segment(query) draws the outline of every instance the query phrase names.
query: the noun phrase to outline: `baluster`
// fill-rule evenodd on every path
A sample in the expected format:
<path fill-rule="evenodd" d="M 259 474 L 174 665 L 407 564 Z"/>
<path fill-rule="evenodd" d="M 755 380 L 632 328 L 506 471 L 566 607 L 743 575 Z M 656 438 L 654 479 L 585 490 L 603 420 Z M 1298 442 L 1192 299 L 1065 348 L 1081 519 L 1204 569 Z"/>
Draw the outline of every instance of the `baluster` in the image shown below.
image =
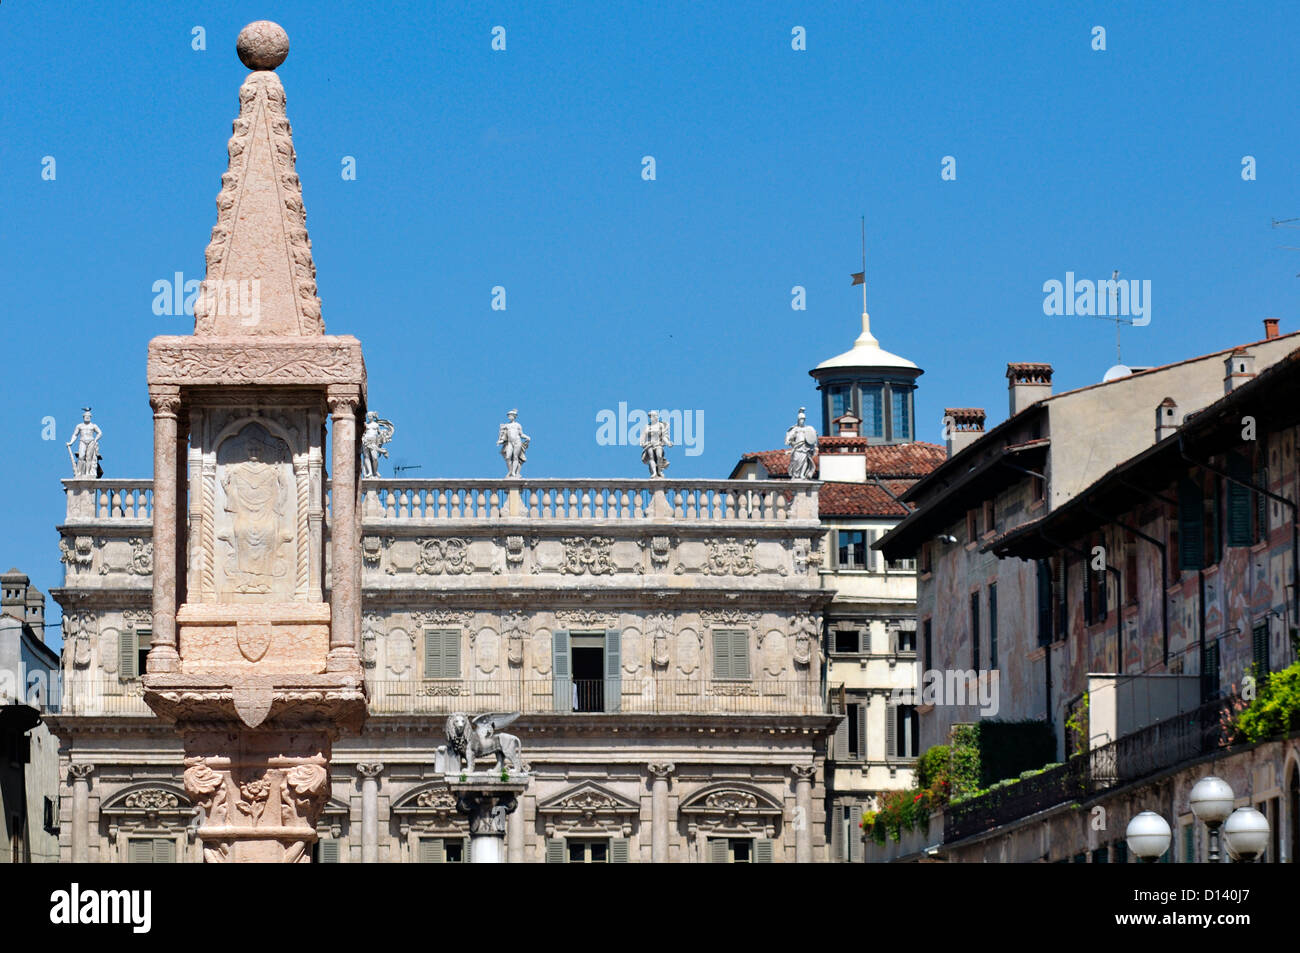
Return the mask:
<path fill-rule="evenodd" d="M 476 495 L 476 511 L 475 515 L 480 519 L 486 519 L 488 514 L 486 495 L 481 488 Z"/>
<path fill-rule="evenodd" d="M 774 517 L 774 493 L 770 491 L 762 493 L 762 507 L 764 520 L 771 521 Z"/>
<path fill-rule="evenodd" d="M 567 518 L 576 518 L 578 514 L 578 497 L 575 490 L 569 490 L 567 505 L 565 516 Z"/>
<path fill-rule="evenodd" d="M 630 501 L 628 492 L 625 488 L 620 495 L 619 519 L 627 519 L 630 514 Z"/>
<path fill-rule="evenodd" d="M 121 493 L 116 487 L 111 491 L 110 518 L 119 518 L 122 516 L 121 503 Z"/>
<path fill-rule="evenodd" d="M 698 488 L 687 492 L 687 515 L 690 520 L 699 520 L 700 510 L 699 504 L 701 492 Z"/>
<path fill-rule="evenodd" d="M 410 515 L 409 507 L 408 494 L 406 488 L 399 488 L 397 514 L 399 519 L 408 519 Z"/>
<path fill-rule="evenodd" d="M 582 495 L 582 504 L 581 517 L 585 519 L 591 518 L 591 503 L 590 492 L 584 489 Z"/>
<path fill-rule="evenodd" d="M 728 490 L 725 493 L 725 498 L 724 519 L 733 520 L 736 518 L 736 503 L 734 491 Z"/>
<path fill-rule="evenodd" d="M 777 492 L 773 494 L 775 498 L 776 520 L 784 520 L 788 519 L 787 510 L 787 502 L 784 492 Z"/>
<path fill-rule="evenodd" d="M 502 511 L 501 491 L 494 489 L 489 491 L 489 499 L 491 515 L 491 519 L 499 519 Z"/>
<path fill-rule="evenodd" d="M 685 495 L 687 491 L 675 489 L 669 489 L 668 494 L 669 503 L 672 507 L 674 516 L 677 520 L 685 519 Z"/>
<path fill-rule="evenodd" d="M 395 519 L 397 514 L 396 507 L 396 497 L 392 490 L 387 490 L 385 493 L 385 508 L 386 518 Z"/>

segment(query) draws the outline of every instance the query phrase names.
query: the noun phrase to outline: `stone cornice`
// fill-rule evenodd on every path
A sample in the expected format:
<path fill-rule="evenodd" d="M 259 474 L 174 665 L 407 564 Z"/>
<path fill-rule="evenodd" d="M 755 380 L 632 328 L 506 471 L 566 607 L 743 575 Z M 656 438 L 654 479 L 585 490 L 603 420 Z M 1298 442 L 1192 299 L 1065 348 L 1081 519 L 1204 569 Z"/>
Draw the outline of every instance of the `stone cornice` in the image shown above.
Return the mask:
<path fill-rule="evenodd" d="M 453 590 L 445 588 L 423 590 L 412 587 L 390 588 L 365 587 L 363 591 L 364 611 L 387 610 L 410 611 L 454 605 L 474 608 L 479 611 L 499 613 L 595 607 L 612 608 L 625 607 L 637 611 L 676 608 L 680 611 L 723 608 L 778 613 L 819 610 L 835 596 L 832 590 L 802 588 L 708 589 L 652 584 L 653 577 L 635 577 L 652 585 L 584 587 L 538 584 L 503 589 L 480 587 Z"/>

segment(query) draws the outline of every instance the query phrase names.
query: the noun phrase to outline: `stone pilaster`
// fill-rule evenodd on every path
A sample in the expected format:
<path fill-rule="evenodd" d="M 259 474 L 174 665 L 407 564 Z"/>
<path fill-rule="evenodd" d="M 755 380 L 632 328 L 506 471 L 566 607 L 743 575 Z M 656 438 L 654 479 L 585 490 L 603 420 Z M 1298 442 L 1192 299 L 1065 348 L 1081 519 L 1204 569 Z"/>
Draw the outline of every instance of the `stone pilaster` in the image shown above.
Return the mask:
<path fill-rule="evenodd" d="M 331 528 L 331 626 L 328 671 L 360 670 L 360 662 L 357 649 L 360 614 L 360 527 L 357 494 L 356 464 L 357 460 L 357 415 L 360 404 L 360 389 L 350 385 L 336 385 L 328 387 L 327 398 L 332 421 Z"/>
<path fill-rule="evenodd" d="M 173 673 L 179 671 L 180 665 L 177 647 L 176 618 L 178 586 L 178 522 L 179 518 L 178 455 L 178 416 L 181 406 L 180 387 L 166 385 L 151 385 L 149 390 L 154 422 L 153 553 L 153 619 L 152 642 L 146 665 L 149 673 Z"/>
<path fill-rule="evenodd" d="M 652 763 L 647 766 L 652 778 L 651 859 L 653 863 L 666 863 L 669 859 L 669 820 L 668 797 L 669 775 L 675 771 L 675 765 L 671 763 Z"/>
<path fill-rule="evenodd" d="M 385 766 L 380 762 L 364 762 L 357 765 L 357 769 L 362 779 L 362 863 L 378 863 L 379 830 L 378 821 L 378 777 Z"/>
<path fill-rule="evenodd" d="M 805 764 L 792 766 L 791 771 L 795 780 L 796 812 L 793 825 L 796 837 L 796 863 L 812 863 L 812 803 L 811 788 L 816 775 L 816 764 Z"/>

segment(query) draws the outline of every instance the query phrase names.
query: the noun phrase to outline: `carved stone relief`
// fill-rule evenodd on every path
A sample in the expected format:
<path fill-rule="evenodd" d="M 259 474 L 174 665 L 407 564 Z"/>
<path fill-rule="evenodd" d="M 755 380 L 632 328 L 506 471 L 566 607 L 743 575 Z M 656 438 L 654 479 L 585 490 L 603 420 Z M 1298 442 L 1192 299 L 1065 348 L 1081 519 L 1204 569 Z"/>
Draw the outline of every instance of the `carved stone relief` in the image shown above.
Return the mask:
<path fill-rule="evenodd" d="M 763 637 L 761 650 L 764 670 L 768 675 L 775 678 L 783 673 L 786 668 L 788 653 L 785 636 L 778 630 L 773 629 L 768 631 Z"/>
<path fill-rule="evenodd" d="M 483 628 L 471 637 L 471 641 L 476 667 L 484 674 L 491 674 L 497 670 L 499 663 L 499 637 L 493 628 Z"/>
<path fill-rule="evenodd" d="M 562 540 L 565 548 L 562 572 L 569 574 L 589 574 L 596 575 L 611 574 L 615 571 L 611 558 L 611 549 L 614 543 L 613 539 L 604 537 L 569 537 Z"/>
<path fill-rule="evenodd" d="M 670 662 L 670 641 L 672 636 L 673 622 L 672 617 L 665 613 L 657 613 L 649 616 L 645 619 L 646 636 L 651 642 L 651 663 L 658 668 L 665 668 Z"/>
<path fill-rule="evenodd" d="M 285 441 L 257 423 L 249 423 L 236 435 L 224 440 L 217 451 L 216 494 L 214 512 L 216 538 L 225 545 L 215 564 L 218 597 L 237 600 L 243 597 L 254 597 L 251 601 L 291 601 L 295 586 L 295 538 L 298 507 L 290 450 Z"/>
<path fill-rule="evenodd" d="M 507 655 L 508 663 L 515 668 L 522 665 L 524 654 L 524 645 L 528 638 L 530 626 L 530 617 L 522 613 L 511 613 L 504 617 L 502 623 L 503 634 L 507 643 Z"/>
<path fill-rule="evenodd" d="M 421 540 L 419 557 L 413 569 L 417 574 L 434 575 L 445 574 L 449 575 L 468 574 L 473 572 L 474 568 L 468 557 L 466 539 L 453 537 L 444 539 L 433 538 Z"/>
<path fill-rule="evenodd" d="M 709 549 L 705 572 L 711 575 L 725 575 L 744 576 L 756 574 L 757 568 L 754 560 L 755 540 L 738 541 L 734 538 L 729 538 L 723 541 L 709 541 L 708 545 Z"/>

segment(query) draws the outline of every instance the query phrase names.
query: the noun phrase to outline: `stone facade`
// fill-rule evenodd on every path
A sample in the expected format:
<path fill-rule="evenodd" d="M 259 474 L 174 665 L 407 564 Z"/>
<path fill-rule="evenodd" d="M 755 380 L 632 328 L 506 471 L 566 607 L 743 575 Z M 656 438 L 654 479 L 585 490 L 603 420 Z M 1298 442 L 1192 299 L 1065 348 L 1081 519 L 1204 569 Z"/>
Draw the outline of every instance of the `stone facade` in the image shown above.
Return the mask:
<path fill-rule="evenodd" d="M 410 862 L 465 858 L 466 826 L 432 757 L 451 711 L 520 710 L 519 732 L 534 779 L 507 831 L 507 858 L 515 862 L 597 855 L 630 862 L 742 859 L 785 861 L 826 859 L 825 759 L 836 717 L 827 713 L 820 629 L 828 593 L 809 554 L 820 542 L 816 483 L 759 486 L 741 481 L 364 481 L 361 561 L 363 576 L 360 652 L 369 702 L 366 727 L 336 740 L 331 757 L 333 784 L 317 825 L 318 858 Z M 65 651 L 63 711 L 54 719 L 63 745 L 62 849 L 64 857 L 116 862 L 146 856 L 200 860 L 194 805 L 184 787 L 182 745 L 141 701 L 138 656 L 151 640 L 150 578 L 127 559 L 103 559 L 111 539 L 148 538 L 148 482 L 69 482 L 65 542 L 89 538 L 90 563 L 67 560 L 65 585 L 55 593 L 77 628 Z"/>

